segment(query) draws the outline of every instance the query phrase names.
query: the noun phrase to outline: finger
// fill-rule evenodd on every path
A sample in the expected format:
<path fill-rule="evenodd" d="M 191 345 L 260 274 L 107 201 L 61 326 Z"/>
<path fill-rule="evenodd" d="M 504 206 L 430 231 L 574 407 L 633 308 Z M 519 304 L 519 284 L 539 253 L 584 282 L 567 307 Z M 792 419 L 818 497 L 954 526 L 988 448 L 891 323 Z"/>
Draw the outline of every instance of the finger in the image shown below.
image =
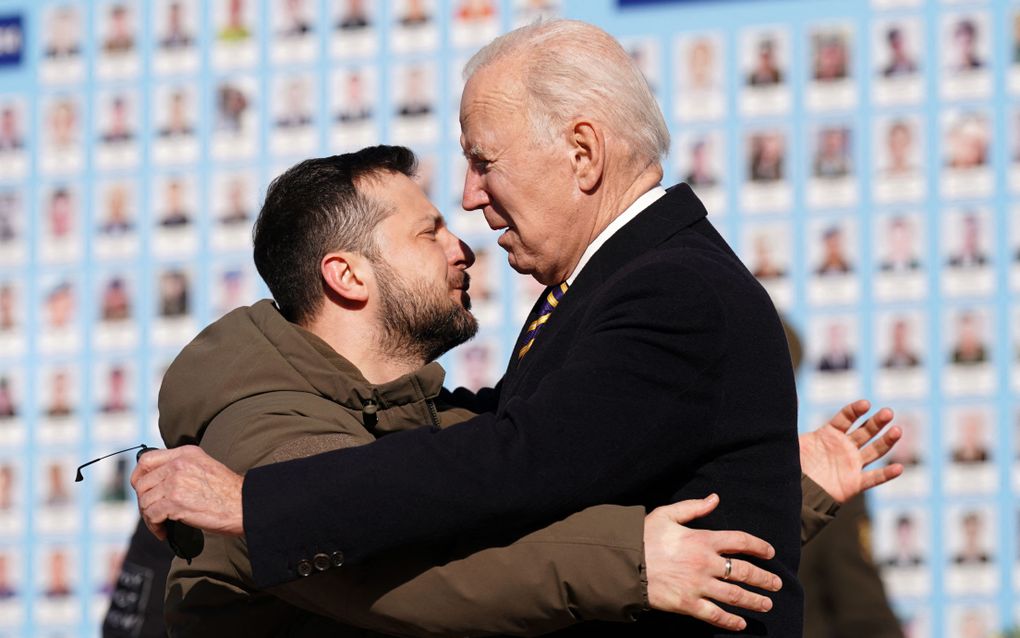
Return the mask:
<path fill-rule="evenodd" d="M 755 612 L 767 612 L 773 607 L 772 601 L 767 597 L 751 592 L 731 583 L 717 580 L 708 587 L 706 593 L 707 597 L 721 603 Z"/>
<path fill-rule="evenodd" d="M 139 509 L 142 519 L 146 526 L 155 536 L 161 540 L 166 540 L 166 534 L 165 525 L 166 513 L 156 509 L 151 490 L 145 499 L 139 496 Z"/>
<path fill-rule="evenodd" d="M 719 503 L 719 498 L 717 494 L 712 494 L 702 499 L 692 499 L 657 508 L 653 512 L 667 517 L 671 520 L 679 524 L 683 524 L 697 518 L 705 516 L 715 509 Z"/>
<path fill-rule="evenodd" d="M 740 617 L 725 611 L 717 605 L 708 600 L 702 599 L 692 615 L 698 619 L 715 626 L 732 631 L 741 631 L 746 628 L 746 621 Z"/>
<path fill-rule="evenodd" d="M 889 408 L 882 408 L 877 412 L 860 427 L 850 433 L 849 437 L 852 443 L 859 448 L 861 448 L 893 420 L 893 411 Z"/>
<path fill-rule="evenodd" d="M 156 468 L 142 474 L 139 477 L 133 484 L 136 493 L 140 496 L 162 484 L 170 475 L 168 467 L 164 465 L 161 465 Z"/>
<path fill-rule="evenodd" d="M 160 450 L 158 449 L 147 452 L 138 458 L 136 470 L 141 470 L 142 474 L 149 472 L 178 456 L 184 448 L 176 448 L 174 449 Z"/>
<path fill-rule="evenodd" d="M 748 533 L 735 531 L 704 531 L 703 533 L 711 535 L 709 541 L 710 545 L 718 554 L 736 554 L 747 555 L 767 559 L 773 558 L 775 554 L 774 548 L 767 542 Z"/>
<path fill-rule="evenodd" d="M 902 436 L 902 430 L 898 426 L 894 426 L 888 431 L 872 444 L 863 449 L 861 457 L 862 463 L 865 466 L 881 458 L 892 449 L 895 444 Z"/>
<path fill-rule="evenodd" d="M 829 424 L 844 432 L 848 431 L 853 424 L 870 409 L 870 402 L 865 399 L 860 399 L 846 405 L 830 420 Z"/>
<path fill-rule="evenodd" d="M 770 591 L 779 591 L 782 586 L 782 582 L 780 578 L 774 574 L 745 561 L 731 558 L 731 573 L 728 582 L 742 583 L 751 586 Z M 724 572 L 725 566 L 720 574 L 720 579 Z"/>
<path fill-rule="evenodd" d="M 862 473 L 861 492 L 885 483 L 901 475 L 903 471 L 903 466 L 897 463 Z"/>

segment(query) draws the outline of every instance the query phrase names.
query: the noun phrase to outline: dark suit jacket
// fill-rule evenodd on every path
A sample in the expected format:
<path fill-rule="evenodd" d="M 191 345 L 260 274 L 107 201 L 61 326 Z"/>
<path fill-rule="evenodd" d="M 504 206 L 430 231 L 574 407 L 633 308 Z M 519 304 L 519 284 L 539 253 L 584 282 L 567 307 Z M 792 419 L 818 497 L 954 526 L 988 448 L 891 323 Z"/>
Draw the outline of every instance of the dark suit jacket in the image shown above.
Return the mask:
<path fill-rule="evenodd" d="M 498 388 L 475 395 L 458 391 L 449 399 L 493 411 L 444 430 L 424 428 L 398 433 L 366 446 L 249 470 L 243 488 L 246 537 L 256 582 L 261 588 L 296 578 L 296 563 L 317 553 L 342 551 L 350 563 L 403 545 L 469 535 L 498 534 L 530 528 L 596 503 L 657 505 L 716 492 L 722 497 L 718 510 L 696 524 L 709 528 L 746 530 L 774 544 L 778 556 L 766 566 L 784 580 L 770 613 L 749 616 L 750 635 L 800 636 L 804 596 L 797 580 L 801 499 L 794 382 L 783 327 L 766 293 L 707 221 L 704 208 L 687 185 L 680 185 L 625 225 L 593 256 L 549 319 L 528 355 L 521 362 L 514 356 Z M 617 625 L 622 634 L 704 636 L 723 633 L 687 618 L 646 613 L 636 625 Z M 577 628 L 585 636 L 591 625 Z"/>

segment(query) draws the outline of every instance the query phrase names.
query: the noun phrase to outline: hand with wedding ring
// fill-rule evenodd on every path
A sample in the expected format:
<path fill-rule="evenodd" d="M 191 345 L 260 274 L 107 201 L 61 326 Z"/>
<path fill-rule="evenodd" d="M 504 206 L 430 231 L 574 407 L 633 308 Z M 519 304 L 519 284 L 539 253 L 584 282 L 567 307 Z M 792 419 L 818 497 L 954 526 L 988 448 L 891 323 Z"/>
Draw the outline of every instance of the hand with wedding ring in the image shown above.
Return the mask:
<path fill-rule="evenodd" d="M 704 499 L 684 501 L 655 509 L 646 516 L 644 538 L 649 603 L 652 609 L 691 616 L 715 626 L 732 631 L 741 631 L 748 625 L 743 618 L 722 609 L 717 602 L 757 612 L 768 612 L 772 607 L 771 598 L 743 589 L 742 584 L 773 592 L 783 587 L 779 577 L 735 556 L 750 556 L 767 560 L 774 557 L 775 549 L 766 542 L 745 532 L 689 529 L 682 524 L 709 514 L 719 503 L 719 496 L 712 494 Z"/>

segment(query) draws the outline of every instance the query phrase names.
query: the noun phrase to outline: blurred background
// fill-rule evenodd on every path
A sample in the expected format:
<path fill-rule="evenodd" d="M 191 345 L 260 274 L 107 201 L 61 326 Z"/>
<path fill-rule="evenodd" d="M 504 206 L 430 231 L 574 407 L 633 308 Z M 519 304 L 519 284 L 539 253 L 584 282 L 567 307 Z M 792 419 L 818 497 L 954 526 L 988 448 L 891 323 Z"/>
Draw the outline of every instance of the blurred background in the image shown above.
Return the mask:
<path fill-rule="evenodd" d="M 461 67 L 473 51 L 499 34 L 544 15 L 587 19 L 621 38 L 657 95 L 675 138 L 664 181 L 690 183 L 706 203 L 712 220 L 770 293 L 805 345 L 800 375 L 801 428 L 815 427 L 844 403 L 862 396 L 895 408 L 906 435 L 893 456 L 907 468 L 903 477 L 869 496 L 872 526 L 860 529 L 861 545 L 878 566 L 896 613 L 911 637 L 982 637 L 1020 623 L 1020 38 L 1020 4 L 1011 0 L 148 0 L 0 0 L 0 636 L 97 636 L 137 513 L 128 481 L 134 458 L 123 454 L 86 469 L 85 483 L 72 483 L 76 464 L 140 442 L 160 446 L 155 402 L 162 373 L 179 349 L 204 326 L 232 308 L 268 295 L 250 260 L 250 229 L 269 180 L 301 158 L 337 153 L 381 142 L 409 145 L 422 156 L 421 182 L 460 236 L 476 248 L 471 297 L 482 327 L 479 337 L 444 358 L 449 384 L 479 387 L 498 380 L 520 323 L 542 287 L 512 272 L 480 215 L 459 208 L 464 165 L 457 139 Z"/>

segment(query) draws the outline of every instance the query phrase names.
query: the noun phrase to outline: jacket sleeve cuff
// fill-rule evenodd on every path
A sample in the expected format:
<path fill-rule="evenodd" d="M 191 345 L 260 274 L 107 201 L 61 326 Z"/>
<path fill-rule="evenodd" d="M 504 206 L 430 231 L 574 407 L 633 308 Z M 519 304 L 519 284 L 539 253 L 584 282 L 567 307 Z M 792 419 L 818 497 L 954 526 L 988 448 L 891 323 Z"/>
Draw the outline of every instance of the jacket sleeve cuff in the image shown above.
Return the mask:
<path fill-rule="evenodd" d="M 832 521 L 839 509 L 840 505 L 825 490 L 806 475 L 802 473 L 801 482 L 802 493 L 801 534 L 802 545 L 807 543 L 819 533 L 828 523 Z"/>

